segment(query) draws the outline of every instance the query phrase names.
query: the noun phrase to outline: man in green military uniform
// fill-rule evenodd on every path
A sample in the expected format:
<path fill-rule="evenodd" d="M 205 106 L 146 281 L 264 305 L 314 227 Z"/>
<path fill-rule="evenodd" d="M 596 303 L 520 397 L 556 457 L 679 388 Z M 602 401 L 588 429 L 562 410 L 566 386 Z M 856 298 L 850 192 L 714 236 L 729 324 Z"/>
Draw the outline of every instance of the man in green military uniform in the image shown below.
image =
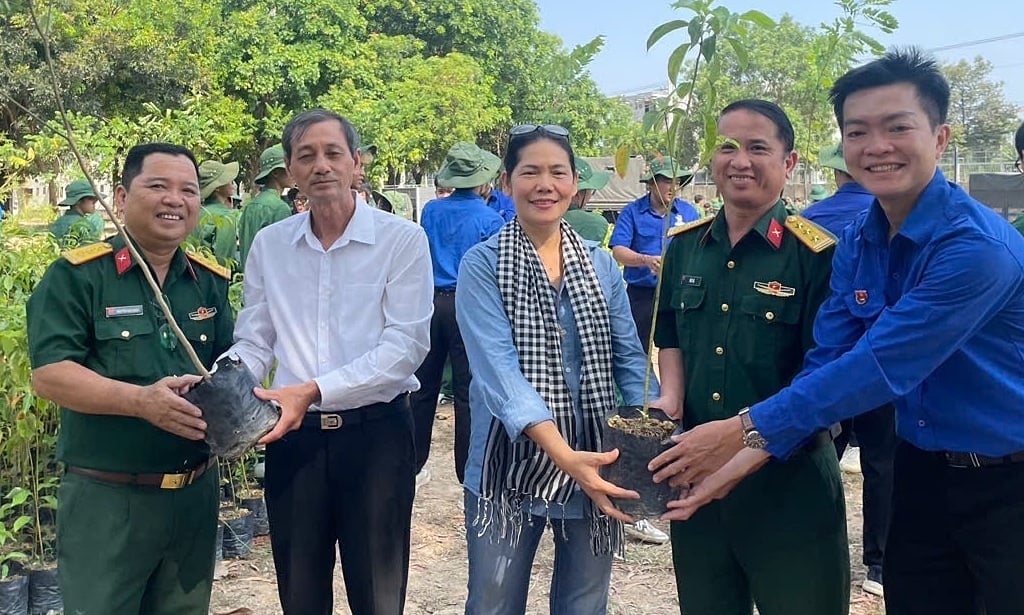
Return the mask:
<path fill-rule="evenodd" d="M 580 236 L 587 240 L 603 243 L 607 235 L 609 223 L 599 214 L 585 210 L 586 206 L 595 192 L 605 187 L 610 179 L 611 174 L 605 171 L 594 170 L 585 159 L 577 157 L 575 163 L 578 175 L 578 182 L 577 193 L 573 196 L 569 208 L 563 217 Z"/>
<path fill-rule="evenodd" d="M 57 218 L 51 226 L 50 231 L 61 244 L 69 247 L 98 241 L 102 238 L 104 227 L 103 219 L 95 210 L 98 198 L 87 179 L 79 179 L 72 182 L 67 186 L 64 199 L 57 205 L 69 207 L 67 211 L 61 216 Z"/>
<path fill-rule="evenodd" d="M 27 304 L 28 334 L 35 393 L 61 405 L 61 427 L 57 453 L 66 468 L 58 496 L 58 556 L 65 612 L 111 615 L 207 614 L 212 583 L 218 502 L 218 467 L 203 439 L 206 425 L 199 410 L 179 395 L 201 379 L 185 351 L 171 331 L 142 273 L 149 266 L 183 331 L 206 366 L 231 345 L 233 325 L 227 294 L 227 270 L 212 261 L 187 255 L 178 247 L 196 224 L 200 205 L 197 165 L 189 149 L 167 144 L 146 144 L 129 150 L 115 200 L 130 234 L 146 263 L 135 262 L 120 236 L 67 252 L 50 266 Z"/>
<path fill-rule="evenodd" d="M 238 244 L 237 231 L 239 211 L 235 209 L 232 197 L 235 192 L 235 180 L 238 176 L 239 166 L 237 162 L 223 163 L 218 161 L 208 160 L 199 165 L 199 178 L 201 189 L 202 206 L 198 224 L 192 234 L 203 245 L 210 249 L 221 265 L 231 265 L 238 262 Z"/>
<path fill-rule="evenodd" d="M 797 161 L 792 124 L 776 104 L 758 100 L 742 100 L 725 107 L 717 124 L 722 141 L 711 160 L 713 178 L 725 201 L 719 214 L 675 229 L 665 259 L 656 331 L 663 397 L 687 430 L 713 420 L 726 418 L 782 389 L 799 372 L 805 352 L 813 345 L 812 326 L 818 308 L 828 294 L 835 239 L 828 232 L 798 216 L 789 216 L 779 196 Z M 790 460 L 775 462 L 737 487 L 729 496 L 702 509 L 688 521 L 671 523 L 673 555 L 681 611 L 690 615 L 749 615 L 755 602 L 761 615 L 846 615 L 849 601 L 849 566 L 844 497 L 835 454 L 828 434 L 821 434 Z M 657 480 L 672 479 L 674 485 L 701 479 L 700 467 L 675 468 L 672 448 L 651 462 Z"/>
<path fill-rule="evenodd" d="M 291 179 L 285 167 L 283 148 L 278 144 L 264 150 L 260 157 L 260 170 L 254 181 L 261 186 L 261 192 L 243 208 L 238 224 L 239 256 L 239 271 L 244 270 L 244 264 L 256 233 L 263 228 L 288 217 L 291 213 L 291 209 L 281 196 L 284 190 L 291 186 Z"/>

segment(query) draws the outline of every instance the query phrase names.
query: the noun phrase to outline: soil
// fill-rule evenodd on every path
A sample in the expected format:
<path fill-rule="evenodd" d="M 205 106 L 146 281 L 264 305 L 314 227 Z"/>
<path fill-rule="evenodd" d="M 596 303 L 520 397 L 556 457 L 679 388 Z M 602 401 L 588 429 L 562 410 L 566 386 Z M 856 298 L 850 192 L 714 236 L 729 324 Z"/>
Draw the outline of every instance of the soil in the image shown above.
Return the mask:
<path fill-rule="evenodd" d="M 451 406 L 439 406 L 428 468 L 432 478 L 420 488 L 414 504 L 410 568 L 406 607 L 406 615 L 462 615 L 466 593 L 467 570 L 461 486 L 456 481 L 451 450 L 454 434 Z M 613 615 L 678 615 L 670 546 L 642 544 L 630 541 L 625 560 L 613 563 L 608 614 Z M 257 537 L 250 558 L 219 563 L 210 612 L 219 615 L 279 615 L 281 611 L 278 600 L 269 537 Z M 853 575 L 851 591 L 851 615 L 885 615 L 882 599 L 864 593 L 860 587 L 865 575 L 861 560 L 861 475 L 844 474 Z M 534 565 L 528 611 L 530 615 L 548 613 L 547 602 L 553 559 L 551 540 L 542 540 Z M 350 615 L 345 602 L 344 584 L 340 566 L 335 571 L 335 615 Z M 662 529 L 667 530 L 667 523 L 655 522 Z"/>
<path fill-rule="evenodd" d="M 608 426 L 631 435 L 641 437 L 655 439 L 659 441 L 666 439 L 673 433 L 676 428 L 676 424 L 668 421 L 662 421 L 654 419 L 636 418 L 625 418 L 616 415 L 609 418 L 607 422 Z"/>
<path fill-rule="evenodd" d="M 230 507 L 220 509 L 219 514 L 219 521 L 233 521 L 247 516 L 251 514 L 250 510 L 242 508 Z"/>

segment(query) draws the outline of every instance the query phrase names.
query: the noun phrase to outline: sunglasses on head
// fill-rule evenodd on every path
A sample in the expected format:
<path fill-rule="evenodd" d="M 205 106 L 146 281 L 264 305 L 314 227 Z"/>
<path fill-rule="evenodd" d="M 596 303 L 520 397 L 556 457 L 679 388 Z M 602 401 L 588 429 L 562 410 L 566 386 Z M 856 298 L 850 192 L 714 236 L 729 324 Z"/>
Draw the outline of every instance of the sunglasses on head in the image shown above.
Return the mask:
<path fill-rule="evenodd" d="M 536 131 L 540 131 L 551 136 L 564 138 L 568 138 L 569 132 L 565 127 L 553 124 L 535 125 L 537 124 L 521 124 L 512 127 L 509 132 L 510 138 L 516 138 L 531 134 Z"/>

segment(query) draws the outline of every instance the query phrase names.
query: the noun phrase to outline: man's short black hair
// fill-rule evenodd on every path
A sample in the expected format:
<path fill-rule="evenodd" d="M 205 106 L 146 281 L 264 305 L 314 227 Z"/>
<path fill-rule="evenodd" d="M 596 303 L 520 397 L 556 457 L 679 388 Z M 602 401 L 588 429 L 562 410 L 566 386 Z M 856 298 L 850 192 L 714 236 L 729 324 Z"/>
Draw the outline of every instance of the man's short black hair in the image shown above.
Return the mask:
<path fill-rule="evenodd" d="M 829 96 L 840 130 L 844 124 L 843 106 L 847 97 L 856 92 L 872 88 L 904 83 L 912 85 L 916 91 L 919 102 L 927 115 L 933 130 L 947 121 L 950 93 L 949 85 L 935 60 L 915 46 L 903 49 L 897 48 L 889 51 L 882 57 L 860 67 L 851 70 L 837 80 L 831 89 Z"/>
<path fill-rule="evenodd" d="M 130 149 L 126 157 L 121 174 L 121 184 L 128 191 L 133 180 L 141 173 L 144 161 L 150 154 L 166 154 L 174 156 L 183 156 L 189 159 L 195 169 L 198 179 L 198 164 L 194 155 L 188 148 L 179 145 L 157 142 L 136 145 Z"/>
<path fill-rule="evenodd" d="M 728 113 L 739 110 L 746 110 L 764 116 L 775 124 L 778 138 L 783 142 L 787 154 L 795 149 L 795 136 L 792 124 L 784 110 L 778 105 L 772 102 L 760 99 L 743 99 L 731 103 L 724 108 L 719 115 L 719 120 Z"/>
<path fill-rule="evenodd" d="M 1014 139 L 1016 154 L 1017 152 L 1018 161 L 1024 161 L 1024 123 L 1022 123 L 1016 131 Z"/>
<path fill-rule="evenodd" d="M 336 121 L 341 125 L 350 154 L 354 157 L 360 145 L 359 135 L 354 127 L 348 119 L 335 112 L 325 109 L 314 109 L 299 113 L 288 122 L 283 131 L 282 144 L 285 160 L 290 161 L 292 152 L 293 142 L 301 137 L 310 126 L 326 121 Z"/>

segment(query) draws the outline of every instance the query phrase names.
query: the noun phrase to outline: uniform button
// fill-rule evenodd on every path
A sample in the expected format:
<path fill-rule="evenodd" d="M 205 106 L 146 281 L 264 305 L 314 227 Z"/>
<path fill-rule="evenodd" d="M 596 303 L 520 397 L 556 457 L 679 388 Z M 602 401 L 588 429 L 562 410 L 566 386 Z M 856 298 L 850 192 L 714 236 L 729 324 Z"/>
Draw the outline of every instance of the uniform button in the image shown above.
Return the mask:
<path fill-rule="evenodd" d="M 712 398 L 714 401 L 718 401 L 721 399 L 721 395 L 717 392 L 716 392 L 712 394 Z"/>
<path fill-rule="evenodd" d="M 724 353 L 724 349 L 721 347 L 716 347 L 715 349 L 715 353 L 718 355 L 723 355 Z"/>
<path fill-rule="evenodd" d="M 736 265 L 737 264 L 733 261 L 731 260 L 726 263 L 727 268 L 732 269 L 734 269 Z"/>
<path fill-rule="evenodd" d="M 572 368 L 570 367 L 566 367 L 565 370 L 565 372 L 570 373 L 572 370 Z"/>
<path fill-rule="evenodd" d="M 201 334 L 199 338 L 201 342 L 206 342 L 208 338 L 206 334 Z"/>
<path fill-rule="evenodd" d="M 773 312 L 769 311 L 765 313 L 765 318 L 770 321 L 775 319 L 775 315 Z"/>
<path fill-rule="evenodd" d="M 684 309 L 686 304 L 681 302 L 679 307 L 681 308 L 679 309 Z"/>
<path fill-rule="evenodd" d="M 130 336 L 130 332 L 127 330 L 123 330 L 121 333 L 121 337 L 126 338 L 127 338 Z"/>
<path fill-rule="evenodd" d="M 923 428 L 924 427 L 926 426 L 926 421 L 922 420 L 919 420 L 918 422 L 918 426 Z"/>
<path fill-rule="evenodd" d="M 727 304 L 722 304 L 721 309 L 724 312 L 728 312 L 730 308 L 731 307 Z"/>

